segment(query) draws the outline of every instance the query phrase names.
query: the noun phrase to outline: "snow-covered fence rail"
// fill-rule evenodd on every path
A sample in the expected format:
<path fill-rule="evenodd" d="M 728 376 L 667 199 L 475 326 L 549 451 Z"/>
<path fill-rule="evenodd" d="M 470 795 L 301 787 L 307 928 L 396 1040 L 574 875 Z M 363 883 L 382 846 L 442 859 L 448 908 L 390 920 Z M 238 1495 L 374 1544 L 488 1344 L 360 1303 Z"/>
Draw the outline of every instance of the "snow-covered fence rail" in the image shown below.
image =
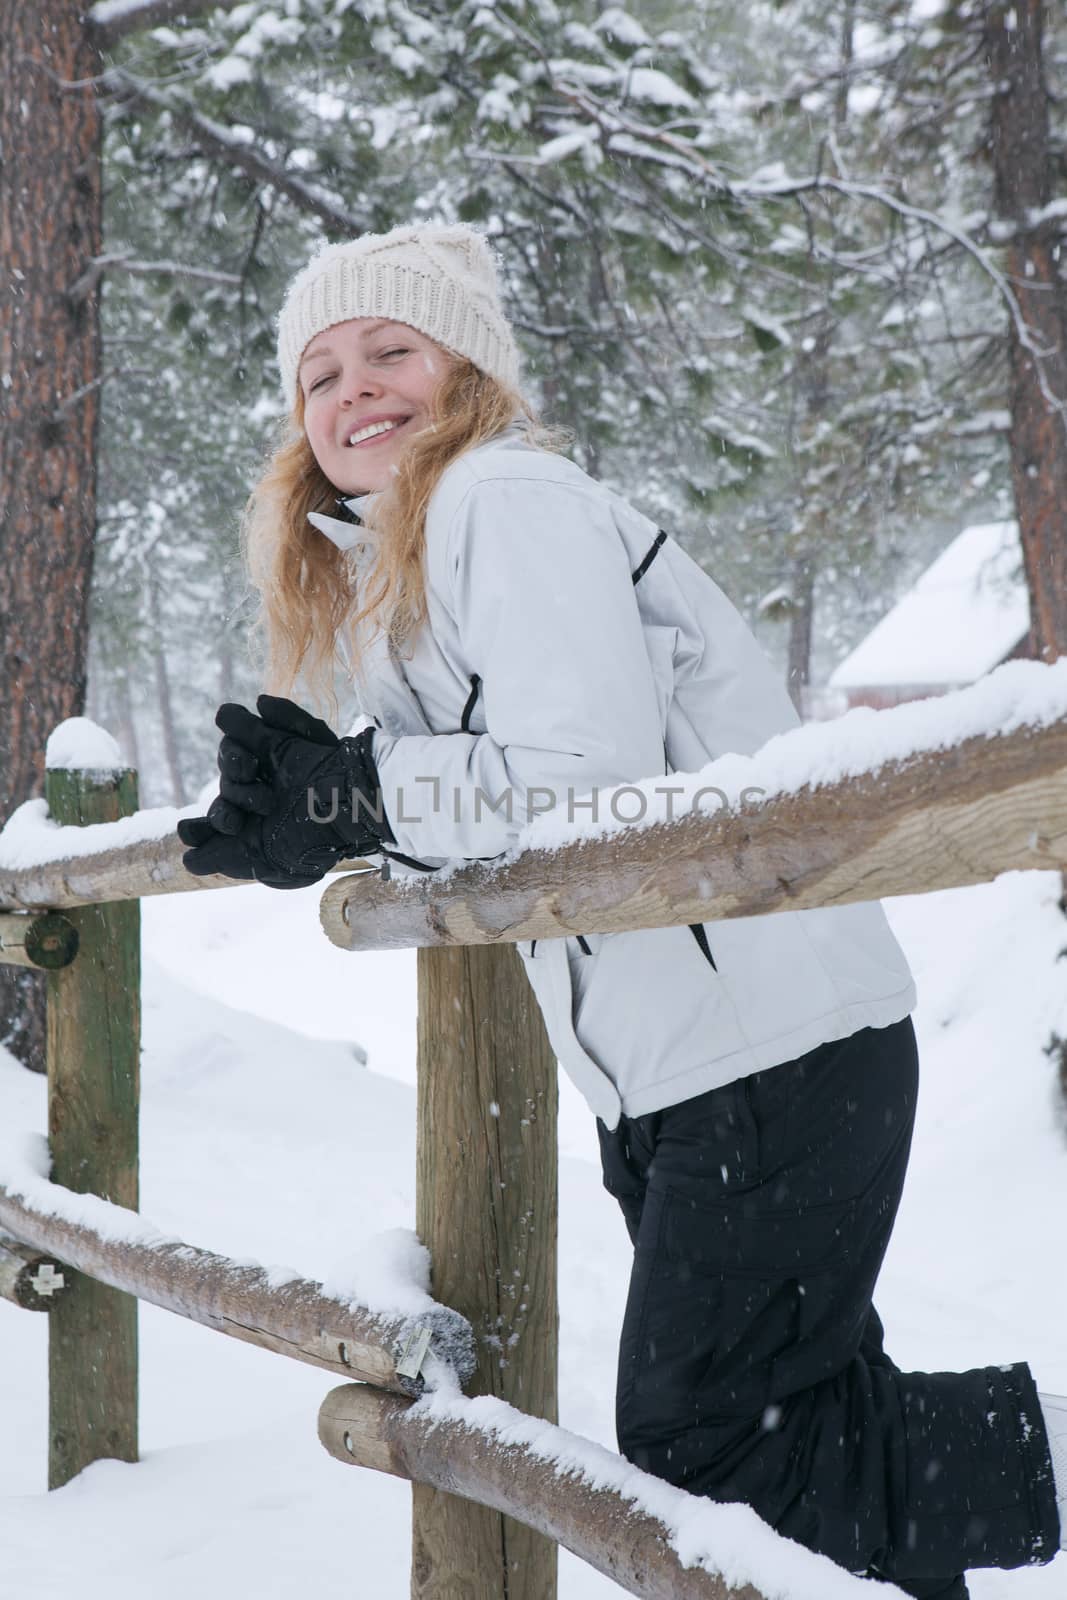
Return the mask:
<path fill-rule="evenodd" d="M 1067 659 L 1050 665 L 1014 661 L 971 688 L 886 711 L 857 711 L 777 737 L 752 757 L 726 756 L 697 773 L 647 780 L 618 791 L 617 812 L 641 818 L 628 826 L 607 815 L 613 801 L 603 796 L 604 827 L 562 822 L 556 813 L 532 821 L 511 860 L 397 884 L 374 873 L 343 873 L 323 893 L 322 922 L 333 943 L 354 950 L 508 943 L 570 934 L 677 925 L 975 884 L 1011 869 L 1067 867 Z M 107 827 L 61 828 L 48 821 L 43 802 L 29 802 L 0 834 L 0 910 L 58 909 L 104 901 L 234 885 L 225 878 L 192 879 L 183 870 L 173 808 L 147 811 Z"/>
<path fill-rule="evenodd" d="M 324 1294 L 320 1285 L 295 1276 L 277 1282 L 268 1271 L 165 1236 L 133 1212 L 92 1195 L 78 1194 L 30 1172 L 19 1182 L 0 1182 L 0 1226 L 29 1250 L 22 1265 L 41 1260 L 60 1261 L 104 1284 L 234 1338 L 396 1394 L 416 1397 L 425 1385 L 419 1371 L 428 1351 L 464 1384 L 475 1370 L 474 1337 L 469 1323 L 449 1307 L 431 1306 L 411 1316 L 390 1315 Z M 4 1264 L 4 1249 L 0 1247 L 0 1274 Z M 12 1257 L 21 1252 L 8 1244 Z"/>
<path fill-rule="evenodd" d="M 57 909 L 143 898 L 154 895 L 239 887 L 234 880 L 220 876 L 192 877 L 181 862 L 185 848 L 176 837 L 175 826 L 181 812 L 172 807 L 148 808 L 118 823 L 84 827 L 57 826 L 42 801 L 31 801 L 23 805 L 0 834 L 0 913 L 33 911 L 46 906 Z M 342 863 L 334 870 L 350 872 L 357 863 Z M 5 947 L 0 926 L 0 955 Z"/>
<path fill-rule="evenodd" d="M 684 1565 L 679 1550 L 678 1527 L 641 1502 L 651 1498 L 685 1516 L 699 1515 L 700 1501 L 654 1480 L 587 1441 L 515 1413 L 495 1402 L 444 1401 L 421 1408 L 361 1385 L 348 1384 L 330 1391 L 319 1410 L 319 1437 L 335 1459 L 429 1484 L 453 1496 L 464 1496 L 527 1524 L 578 1556 L 630 1593 L 651 1600 L 762 1600 L 761 1592 L 746 1581 L 736 1585 L 722 1575 L 721 1565 L 700 1561 L 699 1540 L 687 1539 L 697 1564 Z"/>
<path fill-rule="evenodd" d="M 644 801 L 641 825 L 611 825 L 602 837 L 551 815 L 527 830 L 528 848 L 506 867 L 471 864 L 445 877 L 407 881 L 402 893 L 372 874 L 336 880 L 324 893 L 320 915 L 330 941 L 349 950 L 515 941 L 678 925 L 825 906 L 980 883 L 1010 869 L 1067 868 L 1067 665 L 1014 662 L 974 688 L 882 712 L 862 710 L 774 738 L 753 757 L 727 756 L 694 774 L 675 774 L 620 790 L 632 812 Z"/>
<path fill-rule="evenodd" d="M 21 912 L 45 907 L 64 908 L 142 898 L 153 895 L 235 886 L 233 880 L 217 876 L 194 878 L 182 866 L 184 848 L 175 835 L 175 825 L 181 813 L 171 806 L 147 809 L 121 823 L 79 828 L 56 826 L 43 801 L 29 801 L 16 812 L 0 836 L 0 909 Z"/>

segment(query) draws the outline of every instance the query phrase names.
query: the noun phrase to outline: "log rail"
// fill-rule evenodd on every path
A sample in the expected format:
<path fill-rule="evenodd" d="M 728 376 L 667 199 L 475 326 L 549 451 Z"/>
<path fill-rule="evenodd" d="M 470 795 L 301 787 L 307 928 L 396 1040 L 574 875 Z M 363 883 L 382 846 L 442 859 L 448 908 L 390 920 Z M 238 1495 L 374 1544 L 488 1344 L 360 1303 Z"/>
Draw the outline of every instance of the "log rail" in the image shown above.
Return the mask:
<path fill-rule="evenodd" d="M 357 1383 L 331 1390 L 319 1410 L 319 1438 L 328 1452 L 341 1462 L 369 1467 L 425 1484 L 490 1507 L 521 1522 L 563 1546 L 631 1594 L 650 1600 L 764 1600 L 760 1591 L 745 1582 L 736 1588 L 707 1565 L 683 1566 L 667 1525 L 618 1487 L 591 1482 L 587 1476 L 521 1444 L 497 1438 L 491 1428 L 479 1427 L 473 1418 L 445 1418 Z M 545 1438 L 589 1451 L 588 1442 L 546 1424 L 536 1425 Z M 641 1479 L 661 1498 L 666 1486 L 618 1460 L 623 1476 L 636 1485 Z M 683 1491 L 667 1489 L 666 1494 L 679 1507 L 711 1509 Z"/>
<path fill-rule="evenodd" d="M 321 918 L 329 939 L 344 949 L 361 950 L 510 943 L 587 932 L 615 932 L 834 905 L 985 882 L 1010 869 L 1067 869 L 1067 660 L 1056 664 L 1010 663 L 1006 668 L 1044 675 L 1054 709 L 1039 722 L 976 726 L 972 688 L 945 695 L 929 708 L 926 733 L 905 753 L 866 764 L 848 759 L 851 732 L 841 718 L 835 758 L 848 775 L 826 783 L 817 778 L 761 800 L 587 837 L 550 849 L 532 848 L 502 865 L 469 864 L 448 876 L 386 881 L 365 862 L 340 863 L 322 897 Z M 30 866 L 5 865 L 0 833 L 0 911 L 35 911 L 182 891 L 237 886 L 229 878 L 190 878 L 181 865 L 183 847 L 173 833 L 173 811 L 160 812 L 160 836 L 115 848 L 107 828 L 98 829 L 99 851 L 60 859 Z M 875 713 L 855 724 L 856 746 L 870 744 L 871 723 L 913 709 L 906 706 Z M 810 724 L 773 742 L 783 749 L 813 732 Z M 751 785 L 760 787 L 760 756 L 753 758 Z M 957 716 L 967 729 L 965 738 L 953 732 Z"/>
<path fill-rule="evenodd" d="M 464 1383 L 474 1369 L 474 1339 L 469 1323 L 456 1312 L 438 1305 L 412 1316 L 384 1315 L 325 1296 L 318 1285 L 299 1278 L 273 1285 L 264 1267 L 242 1265 L 222 1255 L 175 1240 L 146 1243 L 114 1236 L 142 1223 L 136 1214 L 96 1199 L 93 1211 L 109 1218 L 108 1238 L 100 1231 L 29 1203 L 0 1183 L 0 1226 L 23 1246 L 31 1246 L 103 1283 L 239 1340 L 411 1398 L 425 1388 L 422 1375 L 406 1376 L 397 1370 L 404 1352 L 417 1347 L 421 1329 L 429 1331 L 428 1349 Z M 60 1204 L 81 1199 L 57 1185 L 49 1185 Z"/>
<path fill-rule="evenodd" d="M 507 867 L 467 866 L 439 882 L 430 877 L 407 881 L 401 894 L 375 874 L 343 877 L 324 890 L 320 917 L 330 941 L 348 950 L 437 945 L 468 945 L 672 926 L 851 903 L 985 882 L 1010 869 L 1067 868 L 1067 717 L 1049 727 L 975 736 L 947 749 L 924 750 L 862 773 L 710 815 L 699 813 L 563 845 L 552 852 L 529 850 Z"/>

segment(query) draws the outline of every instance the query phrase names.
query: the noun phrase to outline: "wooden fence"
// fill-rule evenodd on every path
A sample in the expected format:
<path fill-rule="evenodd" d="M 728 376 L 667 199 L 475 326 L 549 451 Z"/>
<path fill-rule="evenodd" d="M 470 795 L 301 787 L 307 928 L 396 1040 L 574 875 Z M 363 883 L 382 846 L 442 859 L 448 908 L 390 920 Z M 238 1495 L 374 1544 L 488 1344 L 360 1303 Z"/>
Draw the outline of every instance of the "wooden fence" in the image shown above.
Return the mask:
<path fill-rule="evenodd" d="M 1006 869 L 1067 867 L 1067 678 L 1060 666 L 1028 666 L 1041 711 L 976 728 L 973 690 L 943 697 L 902 751 L 873 763 L 822 760 L 848 777 L 765 792 L 762 801 L 529 851 L 504 867 L 469 866 L 444 879 L 390 886 L 375 873 L 345 871 L 323 893 L 322 920 L 330 939 L 351 950 L 419 946 L 417 1233 L 430 1250 L 435 1308 L 420 1317 L 388 1317 L 332 1300 L 307 1281 L 272 1286 L 262 1271 L 154 1234 L 136 1218 L 139 1039 L 139 899 L 144 895 L 233 885 L 187 876 L 169 814 L 155 837 L 112 843 L 138 805 L 134 773 L 48 771 L 45 794 L 52 819 L 79 828 L 100 823 L 89 854 L 58 832 L 53 860 L 0 868 L 0 958 L 47 972 L 50 1179 L 0 1182 L 0 1295 L 49 1316 L 49 1486 L 59 1485 L 100 1456 L 137 1459 L 136 1297 L 350 1380 L 325 1398 L 319 1422 L 323 1445 L 340 1460 L 403 1475 L 414 1484 L 412 1595 L 551 1600 L 560 1543 L 637 1595 L 761 1600 L 754 1587 L 731 1588 L 709 1562 L 683 1568 L 668 1528 L 620 1487 L 577 1481 L 543 1451 L 500 1441 L 467 1417 L 429 1417 L 416 1403 L 429 1373 L 447 1366 L 470 1396 L 493 1396 L 530 1416 L 556 1423 L 556 1066 L 514 949 L 517 940 L 715 920 L 987 881 Z M 783 768 L 755 762 L 751 784 Z M 847 756 L 849 730 L 843 722 L 834 737 Z M 139 813 L 140 833 L 153 835 L 151 813 Z"/>

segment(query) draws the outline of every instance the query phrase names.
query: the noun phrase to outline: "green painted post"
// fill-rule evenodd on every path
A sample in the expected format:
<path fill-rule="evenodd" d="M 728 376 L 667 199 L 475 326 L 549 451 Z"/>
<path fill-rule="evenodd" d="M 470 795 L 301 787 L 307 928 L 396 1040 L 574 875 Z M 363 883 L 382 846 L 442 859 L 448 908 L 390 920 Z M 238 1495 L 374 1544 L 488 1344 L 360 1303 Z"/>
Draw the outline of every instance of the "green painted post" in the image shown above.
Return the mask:
<path fill-rule="evenodd" d="M 66 910 L 78 933 L 78 955 L 70 965 L 48 974 L 47 1044 L 49 1123 L 53 1181 L 80 1193 L 92 1193 L 136 1211 L 138 1204 L 138 1128 L 140 1033 L 140 903 L 135 899 Z M 71 1270 L 69 1285 L 49 1313 L 49 1489 L 61 1486 L 93 1461 L 104 1457 L 137 1461 L 137 1300 Z M 62 769 L 46 772 L 46 793 L 51 817 L 63 824 L 85 824 L 116 820 L 138 809 L 136 772 Z"/>

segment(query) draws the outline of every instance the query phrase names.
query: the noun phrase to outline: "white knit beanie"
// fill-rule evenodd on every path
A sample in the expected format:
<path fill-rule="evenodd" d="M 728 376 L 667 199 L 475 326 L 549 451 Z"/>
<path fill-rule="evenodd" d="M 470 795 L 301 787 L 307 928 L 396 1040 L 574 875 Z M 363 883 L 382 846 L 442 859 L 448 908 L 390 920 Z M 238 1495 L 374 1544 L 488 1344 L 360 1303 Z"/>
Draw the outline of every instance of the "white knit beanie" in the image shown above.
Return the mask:
<path fill-rule="evenodd" d="M 366 234 L 355 240 L 323 247 L 292 280 L 278 318 L 278 362 L 288 405 L 296 404 L 298 363 L 309 342 L 322 331 L 341 322 L 360 317 L 386 318 L 407 324 L 513 388 L 519 387 L 519 355 L 512 332 L 501 308 L 494 255 L 484 234 L 466 225 L 420 224 L 397 227 L 382 235 Z"/>

